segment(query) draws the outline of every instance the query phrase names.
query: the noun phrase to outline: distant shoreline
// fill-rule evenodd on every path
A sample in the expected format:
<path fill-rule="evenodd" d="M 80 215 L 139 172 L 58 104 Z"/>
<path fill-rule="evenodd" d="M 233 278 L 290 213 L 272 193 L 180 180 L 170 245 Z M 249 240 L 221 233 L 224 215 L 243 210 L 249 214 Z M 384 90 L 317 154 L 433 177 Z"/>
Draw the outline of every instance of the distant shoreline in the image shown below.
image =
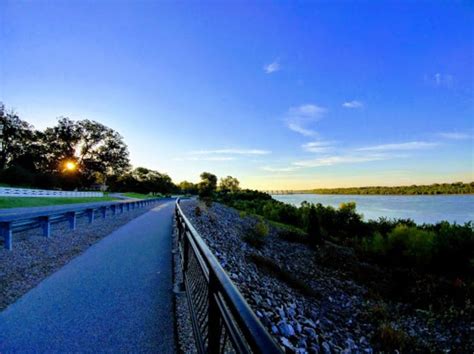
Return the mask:
<path fill-rule="evenodd" d="M 331 195 L 379 195 L 383 196 L 394 195 L 406 195 L 410 196 L 425 195 L 474 195 L 474 182 L 465 183 L 463 182 L 457 182 L 455 183 L 443 183 L 427 185 L 395 186 L 377 186 L 355 187 L 333 188 L 317 188 L 305 190 L 269 190 L 269 194 L 277 195 L 306 194 Z"/>
<path fill-rule="evenodd" d="M 370 194 L 354 193 L 321 193 L 301 191 L 290 193 L 286 193 L 270 194 L 273 195 L 300 195 L 304 194 L 306 195 L 310 194 L 315 195 L 336 195 L 359 196 L 410 196 L 414 197 L 421 196 L 450 196 L 448 195 L 457 196 L 474 196 L 474 192 L 468 193 L 451 193 L 429 194 L 381 194 L 383 193 L 378 194 L 374 193 Z"/>

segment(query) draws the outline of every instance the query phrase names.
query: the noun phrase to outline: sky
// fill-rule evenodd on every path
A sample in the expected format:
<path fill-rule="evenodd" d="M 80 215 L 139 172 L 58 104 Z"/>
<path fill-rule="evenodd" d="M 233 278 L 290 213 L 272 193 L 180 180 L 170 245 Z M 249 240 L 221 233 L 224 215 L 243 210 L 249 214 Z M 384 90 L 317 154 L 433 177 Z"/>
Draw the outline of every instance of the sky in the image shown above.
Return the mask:
<path fill-rule="evenodd" d="M 118 131 L 128 145 L 132 164 L 168 173 L 175 181 L 198 181 L 201 172 L 208 171 L 222 177 L 230 175 L 238 178 L 244 187 L 266 190 L 378 185 L 404 185 L 474 180 L 474 152 L 473 129 L 474 105 L 474 3 L 467 1 L 204 1 L 44 1 L 0 0 L 0 101 L 38 129 L 54 125 L 59 116 L 96 120 Z"/>

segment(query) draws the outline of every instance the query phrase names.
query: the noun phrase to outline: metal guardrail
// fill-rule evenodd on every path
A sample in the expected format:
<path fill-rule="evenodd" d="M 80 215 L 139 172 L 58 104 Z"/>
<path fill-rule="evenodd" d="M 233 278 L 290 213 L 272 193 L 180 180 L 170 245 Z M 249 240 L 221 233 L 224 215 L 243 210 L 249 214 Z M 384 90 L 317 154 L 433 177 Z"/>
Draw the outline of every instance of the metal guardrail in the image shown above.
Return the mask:
<path fill-rule="evenodd" d="M 103 197 L 103 192 L 97 192 L 89 191 L 85 192 L 79 191 L 66 191 L 52 190 L 34 189 L 22 188 L 4 187 L 0 187 L 0 196 L 9 197 L 72 197 L 76 198 L 83 197 Z"/>
<path fill-rule="evenodd" d="M 68 221 L 71 230 L 75 230 L 77 217 L 86 215 L 90 224 L 94 221 L 96 213 L 99 212 L 102 218 L 106 218 L 108 210 L 113 215 L 149 205 L 158 201 L 163 200 L 162 198 L 151 198 L 149 199 L 114 202 L 106 202 L 83 205 L 77 204 L 58 209 L 25 212 L 14 214 L 0 215 L 0 234 L 4 240 L 4 247 L 11 251 L 13 247 L 13 232 L 18 232 L 40 227 L 42 228 L 43 236 L 48 238 L 51 234 L 51 225 L 63 221 Z"/>
<path fill-rule="evenodd" d="M 205 353 L 282 353 L 281 349 L 262 325 L 240 293 L 198 233 L 183 213 L 178 198 L 175 211 L 178 230 L 178 241 L 181 257 L 184 285 L 191 314 L 192 324 L 198 352 Z"/>

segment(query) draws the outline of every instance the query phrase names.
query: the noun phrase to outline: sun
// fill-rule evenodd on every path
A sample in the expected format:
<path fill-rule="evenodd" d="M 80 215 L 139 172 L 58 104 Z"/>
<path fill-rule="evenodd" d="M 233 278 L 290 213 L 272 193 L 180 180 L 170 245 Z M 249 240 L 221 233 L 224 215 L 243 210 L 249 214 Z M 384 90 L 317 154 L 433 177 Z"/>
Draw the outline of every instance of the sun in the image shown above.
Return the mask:
<path fill-rule="evenodd" d="M 75 169 L 76 171 L 77 165 L 75 162 L 71 161 L 67 161 L 65 164 L 65 170 L 70 171 L 74 171 Z"/>

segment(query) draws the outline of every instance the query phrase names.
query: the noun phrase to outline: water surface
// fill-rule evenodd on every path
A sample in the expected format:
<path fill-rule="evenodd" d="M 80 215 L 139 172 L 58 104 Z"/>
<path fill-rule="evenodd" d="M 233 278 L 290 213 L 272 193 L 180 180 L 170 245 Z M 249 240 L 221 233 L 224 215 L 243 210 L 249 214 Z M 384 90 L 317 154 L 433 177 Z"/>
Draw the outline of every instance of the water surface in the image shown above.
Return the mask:
<path fill-rule="evenodd" d="M 332 195 L 310 194 L 294 194 L 292 195 L 273 195 L 272 197 L 283 202 L 298 206 L 304 201 L 337 207 L 342 203 L 351 201 L 356 203 L 358 212 L 363 214 L 365 220 L 372 219 L 378 219 L 379 217 L 396 218 L 409 218 L 420 224 L 423 223 L 435 223 L 444 220 L 451 222 L 463 223 L 474 220 L 474 195 L 446 195 L 400 196 L 364 195 Z"/>

